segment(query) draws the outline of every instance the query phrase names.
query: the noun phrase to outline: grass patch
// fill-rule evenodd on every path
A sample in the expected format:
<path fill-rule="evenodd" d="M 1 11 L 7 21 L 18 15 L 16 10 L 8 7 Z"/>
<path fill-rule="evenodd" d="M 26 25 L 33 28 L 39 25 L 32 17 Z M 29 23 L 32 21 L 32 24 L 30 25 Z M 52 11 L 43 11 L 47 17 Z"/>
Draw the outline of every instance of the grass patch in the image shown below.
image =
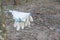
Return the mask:
<path fill-rule="evenodd" d="M 60 3 L 60 0 L 53 0 L 56 2 Z"/>
<path fill-rule="evenodd" d="M 60 36 L 59 39 L 57 40 L 60 40 Z"/>

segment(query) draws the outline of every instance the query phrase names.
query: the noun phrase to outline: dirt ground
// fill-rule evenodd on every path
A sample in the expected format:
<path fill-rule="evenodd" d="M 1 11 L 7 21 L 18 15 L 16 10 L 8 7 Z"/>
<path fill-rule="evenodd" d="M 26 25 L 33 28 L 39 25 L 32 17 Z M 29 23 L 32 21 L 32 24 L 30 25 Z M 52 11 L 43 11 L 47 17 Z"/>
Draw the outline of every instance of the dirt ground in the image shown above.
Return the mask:
<path fill-rule="evenodd" d="M 26 27 L 25 29 L 22 30 L 22 29 L 20 31 L 16 31 L 16 29 L 13 26 L 11 22 L 7 27 L 6 29 L 7 29 L 7 38 L 8 40 L 58 40 L 60 36 L 60 27 L 59 27 L 60 25 L 58 23 L 59 23 L 59 20 L 57 21 L 57 19 L 59 19 L 59 18 L 56 18 L 56 15 L 48 16 L 48 15 L 44 15 L 44 14 L 35 14 L 33 17 L 34 18 L 34 22 L 33 23 L 31 23 L 31 28 L 28 28 Z M 54 17 L 54 19 L 53 18 Z M 41 17 L 40 16 L 41 16 Z M 42 16 L 43 16 L 43 17 Z M 60 17 L 60 16 L 59 17 Z M 42 18 L 41 17 L 42 17 Z"/>
<path fill-rule="evenodd" d="M 58 2 L 54 2 L 51 0 L 34 0 L 36 1 L 32 1 L 32 3 L 28 3 L 30 2 L 23 4 L 22 2 L 21 5 L 15 6 L 14 10 L 16 10 L 26 12 L 31 12 L 34 20 L 31 24 L 31 27 L 30 28 L 26 27 L 26 28 L 22 30 L 22 28 L 20 31 L 16 31 L 16 30 L 13 26 L 13 22 L 9 22 L 11 21 L 6 17 L 10 17 L 12 16 L 10 14 L 6 13 L 5 12 L 6 20 L 6 24 L 7 36 L 7 40 L 60 40 L 59 37 L 60 39 L 60 4 L 56 3 Z M 9 9 L 5 6 L 4 5 L 4 10 L 6 10 L 7 8 L 7 10 Z M 10 4 L 9 6 L 11 6 Z M 9 16 L 9 15 L 10 15 L 10 16 Z"/>

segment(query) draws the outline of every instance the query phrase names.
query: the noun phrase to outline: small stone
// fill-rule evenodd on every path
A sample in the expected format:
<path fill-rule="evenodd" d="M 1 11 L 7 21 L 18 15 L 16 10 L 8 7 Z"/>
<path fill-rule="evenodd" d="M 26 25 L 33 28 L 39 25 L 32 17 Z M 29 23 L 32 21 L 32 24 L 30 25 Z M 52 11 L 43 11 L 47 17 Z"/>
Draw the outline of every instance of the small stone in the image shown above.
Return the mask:
<path fill-rule="evenodd" d="M 0 30 L 0 34 L 2 31 L 3 30 Z"/>

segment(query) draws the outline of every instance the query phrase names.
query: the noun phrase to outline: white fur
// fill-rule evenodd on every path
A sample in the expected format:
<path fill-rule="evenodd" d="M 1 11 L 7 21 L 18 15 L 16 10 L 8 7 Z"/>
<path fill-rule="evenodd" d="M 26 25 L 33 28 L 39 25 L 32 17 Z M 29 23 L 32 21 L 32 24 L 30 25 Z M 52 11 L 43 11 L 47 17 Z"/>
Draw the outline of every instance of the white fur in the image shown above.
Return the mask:
<path fill-rule="evenodd" d="M 9 10 L 9 12 L 11 12 L 13 16 L 14 21 L 15 19 L 14 26 L 15 28 L 16 26 L 16 30 L 19 31 L 20 29 L 24 29 L 24 27 L 28 26 L 29 28 L 31 23 L 29 23 L 33 21 L 33 19 L 31 15 L 30 16 L 31 13 L 20 12 L 15 10 Z M 19 22 L 17 22 L 16 19 L 20 19 L 19 18 L 23 21 Z"/>
<path fill-rule="evenodd" d="M 19 18 L 23 21 L 27 20 L 26 19 L 30 14 L 31 13 L 21 12 L 14 10 L 9 10 L 9 12 L 11 12 L 13 16 L 13 19 L 19 19 Z"/>
<path fill-rule="evenodd" d="M 25 22 L 21 21 L 23 22 L 14 22 L 14 27 L 16 27 L 16 30 L 19 31 L 20 29 L 24 29 L 24 27 L 30 27 L 31 22 L 30 24 L 31 21 L 32 23 L 33 19 L 31 16 L 27 18 Z"/>

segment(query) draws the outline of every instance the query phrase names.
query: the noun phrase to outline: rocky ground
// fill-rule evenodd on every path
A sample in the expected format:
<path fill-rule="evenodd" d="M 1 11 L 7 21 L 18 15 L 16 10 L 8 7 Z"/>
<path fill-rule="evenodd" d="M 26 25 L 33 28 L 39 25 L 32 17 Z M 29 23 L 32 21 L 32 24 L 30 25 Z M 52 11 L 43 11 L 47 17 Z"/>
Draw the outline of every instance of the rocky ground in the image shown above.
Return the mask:
<path fill-rule="evenodd" d="M 27 28 L 27 26 L 25 29 L 18 31 L 17 32 L 13 26 L 13 22 L 9 22 L 11 21 L 10 18 L 12 18 L 12 15 L 7 13 L 5 13 L 6 19 L 6 24 L 7 36 L 7 40 L 60 40 L 60 4 L 56 2 L 53 2 L 53 0 L 37 0 L 33 1 L 28 1 L 27 3 L 23 2 L 21 2 L 21 4 L 16 6 L 8 5 L 8 7 L 6 7 L 7 5 L 2 6 L 4 7 L 4 10 L 12 9 L 13 10 L 14 9 L 15 10 L 27 12 L 31 12 L 33 17 L 34 21 L 35 22 L 31 23 L 31 28 Z M 9 18 L 8 19 L 8 17 L 9 17 Z"/>
<path fill-rule="evenodd" d="M 15 29 L 11 23 L 10 26 L 7 26 L 7 38 L 8 40 L 59 40 L 59 37 L 60 37 L 60 27 L 59 27 L 60 25 L 58 24 L 59 23 L 59 20 L 58 21 L 51 18 L 53 18 L 53 16 L 55 16 L 54 18 L 56 18 L 56 15 L 53 15 L 53 16 L 47 16 L 47 15 L 46 16 L 44 15 L 44 18 L 41 19 L 40 16 L 42 16 L 44 14 L 40 15 L 40 14 L 36 14 L 36 16 L 34 17 L 34 22 L 33 23 L 31 23 L 31 28 L 28 28 L 27 27 L 24 29 L 19 31 L 16 31 Z M 43 19 L 45 18 L 46 20 Z M 40 18 L 40 21 L 39 18 Z M 49 19 L 48 18 L 49 17 Z M 50 18 L 50 17 L 52 17 Z M 50 19 L 50 21 L 49 20 Z M 39 16 L 39 17 L 38 17 Z M 43 21 L 42 21 L 43 20 Z M 52 20 L 52 21 L 51 21 Z"/>

